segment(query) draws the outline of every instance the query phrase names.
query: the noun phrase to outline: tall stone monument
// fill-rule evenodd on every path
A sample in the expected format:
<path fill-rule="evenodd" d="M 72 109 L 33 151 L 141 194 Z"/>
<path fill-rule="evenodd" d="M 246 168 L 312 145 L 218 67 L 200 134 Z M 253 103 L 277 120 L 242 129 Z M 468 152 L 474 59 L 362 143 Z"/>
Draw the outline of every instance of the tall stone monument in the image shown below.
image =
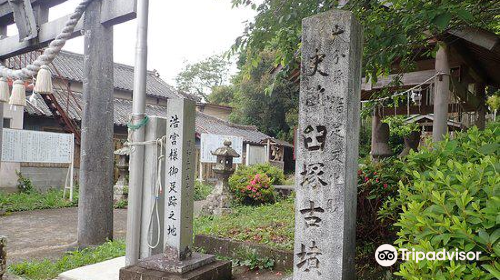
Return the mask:
<path fill-rule="evenodd" d="M 293 280 L 321 280 L 355 279 L 354 257 L 355 253 L 355 237 L 358 152 L 362 41 L 362 27 L 349 11 L 332 10 L 303 20 L 302 53 L 299 123 L 299 136 L 297 144 L 296 183 L 296 195 L 294 267 Z"/>

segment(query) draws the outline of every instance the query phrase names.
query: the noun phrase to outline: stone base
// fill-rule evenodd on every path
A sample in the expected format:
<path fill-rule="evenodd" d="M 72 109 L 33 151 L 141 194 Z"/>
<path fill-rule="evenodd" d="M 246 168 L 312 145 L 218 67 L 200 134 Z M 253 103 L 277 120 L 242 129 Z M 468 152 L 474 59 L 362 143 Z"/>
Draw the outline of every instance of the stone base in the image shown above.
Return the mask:
<path fill-rule="evenodd" d="M 121 269 L 119 279 L 122 280 L 231 280 L 232 276 L 232 266 L 230 261 L 216 261 L 183 274 L 167 272 L 144 268 L 137 265 L 126 267 Z"/>
<path fill-rule="evenodd" d="M 209 264 L 215 261 L 215 256 L 193 252 L 191 258 L 183 261 L 171 260 L 167 259 L 163 254 L 156 255 L 140 260 L 137 266 L 148 269 L 161 271 L 175 273 L 184 274 L 188 272 Z"/>

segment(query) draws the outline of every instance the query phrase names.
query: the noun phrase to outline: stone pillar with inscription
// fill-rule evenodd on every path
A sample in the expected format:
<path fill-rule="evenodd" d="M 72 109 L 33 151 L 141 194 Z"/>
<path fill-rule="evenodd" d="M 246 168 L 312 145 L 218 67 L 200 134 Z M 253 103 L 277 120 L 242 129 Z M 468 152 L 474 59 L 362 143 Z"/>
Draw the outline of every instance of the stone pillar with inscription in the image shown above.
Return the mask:
<path fill-rule="evenodd" d="M 294 263 L 293 280 L 323 280 L 355 279 L 355 271 L 354 267 L 357 181 L 356 177 L 357 169 L 360 117 L 359 113 L 360 101 L 362 40 L 362 27 L 349 11 L 333 10 L 303 19 L 301 79 L 299 117 L 299 136 L 297 144 L 296 183 L 296 199 Z"/>
<path fill-rule="evenodd" d="M 161 225 L 163 240 L 163 253 L 142 259 L 136 265 L 127 267 L 120 270 L 120 280 L 139 279 L 161 280 L 174 279 L 195 279 L 199 280 L 210 279 L 231 280 L 231 262 L 215 260 L 215 256 L 194 252 L 192 247 L 193 239 L 194 183 L 196 169 L 195 162 L 195 102 L 187 99 L 170 99 L 167 104 L 167 111 L 165 145 L 165 179 L 162 190 L 164 199 L 162 220 Z"/>

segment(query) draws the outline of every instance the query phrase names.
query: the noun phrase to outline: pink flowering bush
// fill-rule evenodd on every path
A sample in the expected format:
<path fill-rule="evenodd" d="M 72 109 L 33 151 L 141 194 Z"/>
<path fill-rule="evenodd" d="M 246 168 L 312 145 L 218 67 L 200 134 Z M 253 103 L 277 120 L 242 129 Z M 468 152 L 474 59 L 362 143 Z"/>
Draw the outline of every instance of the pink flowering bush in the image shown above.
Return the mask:
<path fill-rule="evenodd" d="M 233 182 L 231 185 L 231 189 L 234 195 L 235 199 L 239 202 L 243 204 L 255 204 L 270 203 L 275 201 L 275 195 L 274 188 L 271 184 L 270 178 L 266 174 L 256 173 L 258 174 L 246 176 L 246 180 L 239 182 Z"/>

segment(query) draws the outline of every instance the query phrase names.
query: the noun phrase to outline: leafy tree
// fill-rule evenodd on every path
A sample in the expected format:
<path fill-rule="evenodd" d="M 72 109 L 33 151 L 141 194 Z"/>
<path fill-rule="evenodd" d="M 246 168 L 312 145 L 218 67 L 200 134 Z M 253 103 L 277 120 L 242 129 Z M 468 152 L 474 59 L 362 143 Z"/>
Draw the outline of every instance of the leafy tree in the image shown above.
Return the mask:
<path fill-rule="evenodd" d="M 420 50 L 430 56 L 434 50 L 430 49 L 430 42 L 442 40 L 444 31 L 465 26 L 470 26 L 484 28 L 493 31 L 499 31 L 498 16 L 500 2 L 495 0 L 357 0 L 351 0 L 341 9 L 352 10 L 361 21 L 364 28 L 365 39 L 363 64 L 365 75 L 370 76 L 374 82 L 379 75 L 388 74 L 392 69 L 392 65 L 397 59 L 400 63 L 402 72 L 411 69 L 412 63 L 416 58 L 415 50 Z M 253 0 L 232 0 L 233 6 L 248 5 L 258 12 L 254 22 L 248 23 L 242 36 L 238 37 L 233 47 L 233 52 L 242 51 L 248 52 L 251 67 L 255 67 L 259 63 L 261 51 L 270 49 L 275 50 L 275 65 L 281 64 L 285 70 L 295 69 L 299 60 L 302 26 L 302 19 L 331 9 L 338 6 L 338 0 L 265 0 L 259 5 Z"/>
<path fill-rule="evenodd" d="M 243 54 L 240 61 L 240 69 L 249 69 L 249 71 L 240 71 L 238 75 L 232 80 L 235 87 L 235 96 L 232 104 L 235 109 L 231 117 L 232 121 L 238 123 L 256 125 L 260 131 L 269 135 L 288 141 L 292 141 L 293 137 L 293 128 L 297 123 L 297 119 L 299 90 L 297 85 L 285 79 L 275 78 L 270 72 L 273 65 L 274 53 L 270 51 L 264 51 L 259 55 L 262 58 L 256 66 L 251 68 L 247 65 L 254 62 L 247 60 Z"/>
<path fill-rule="evenodd" d="M 183 71 L 178 74 L 176 78 L 177 89 L 181 91 L 199 96 L 205 100 L 209 100 L 208 97 L 214 87 L 222 86 L 228 83 L 230 62 L 220 55 L 215 55 L 196 63 L 186 65 Z"/>
<path fill-rule="evenodd" d="M 210 103 L 222 105 L 230 106 L 234 98 L 234 86 L 230 85 L 224 85 L 220 86 L 216 86 L 212 88 L 212 93 L 208 96 L 208 100 Z"/>

